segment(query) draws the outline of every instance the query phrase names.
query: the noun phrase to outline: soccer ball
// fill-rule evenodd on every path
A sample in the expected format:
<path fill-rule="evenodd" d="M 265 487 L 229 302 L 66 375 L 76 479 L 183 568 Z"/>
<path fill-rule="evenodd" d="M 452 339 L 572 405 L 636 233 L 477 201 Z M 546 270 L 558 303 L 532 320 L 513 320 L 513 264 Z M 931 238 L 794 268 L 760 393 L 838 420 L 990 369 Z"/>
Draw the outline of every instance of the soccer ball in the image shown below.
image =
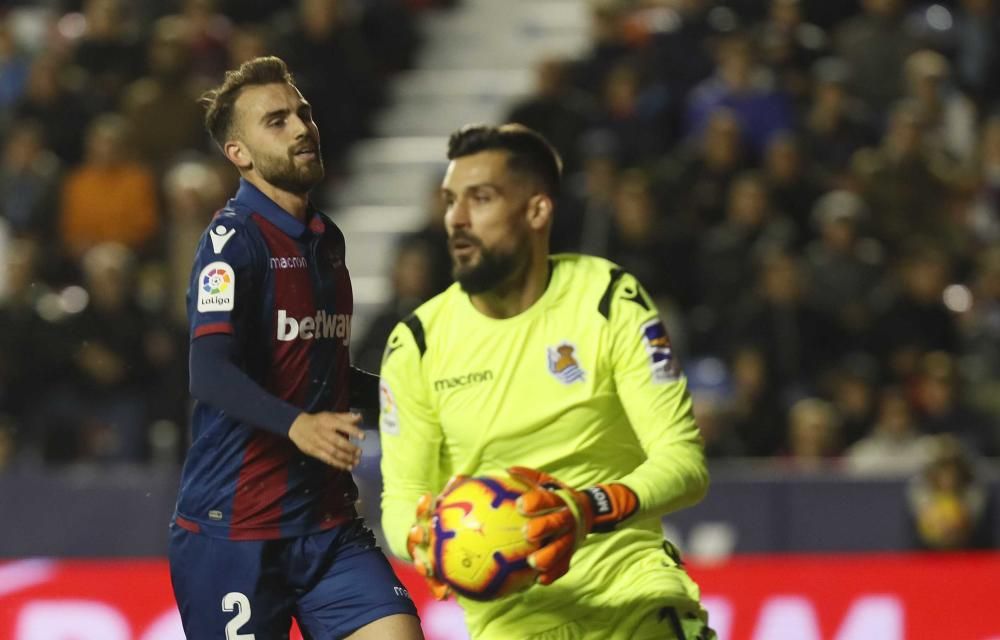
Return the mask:
<path fill-rule="evenodd" d="M 528 519 L 516 511 L 516 499 L 529 488 L 519 481 L 507 476 L 483 476 L 466 478 L 454 483 L 440 496 L 434 513 L 432 552 L 438 576 L 458 594 L 477 600 L 491 600 L 526 588 L 534 583 L 537 572 L 528 565 L 527 556 L 538 549 L 539 545 L 526 540 L 522 530 Z"/>

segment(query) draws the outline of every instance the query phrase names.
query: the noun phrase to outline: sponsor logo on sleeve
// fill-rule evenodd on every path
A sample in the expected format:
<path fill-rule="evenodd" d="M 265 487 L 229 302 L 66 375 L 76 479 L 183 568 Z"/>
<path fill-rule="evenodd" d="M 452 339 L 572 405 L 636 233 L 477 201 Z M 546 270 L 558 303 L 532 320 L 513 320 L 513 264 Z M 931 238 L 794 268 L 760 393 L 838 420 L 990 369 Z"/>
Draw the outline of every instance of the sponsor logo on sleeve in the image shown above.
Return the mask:
<path fill-rule="evenodd" d="M 234 308 L 235 290 L 235 274 L 233 268 L 225 262 L 213 262 L 203 268 L 198 278 L 199 290 L 197 308 L 199 312 L 207 312 L 230 311 Z"/>
<path fill-rule="evenodd" d="M 223 224 L 219 224 L 210 230 L 209 235 L 213 248 L 215 254 L 220 254 L 225 246 L 236 233 L 235 229 L 227 229 Z"/>
<path fill-rule="evenodd" d="M 380 432 L 387 435 L 398 435 L 400 432 L 400 424 L 397 404 L 391 391 L 387 383 L 381 379 L 379 388 L 380 390 L 380 413 L 379 424 Z"/>
<path fill-rule="evenodd" d="M 662 383 L 676 381 L 680 376 L 680 369 L 673 355 L 669 336 L 666 329 L 661 320 L 657 318 L 643 324 L 641 328 L 642 339 L 648 356 L 651 369 L 653 383 Z"/>
<path fill-rule="evenodd" d="M 548 347 L 548 368 L 551 374 L 560 382 L 568 385 L 576 382 L 585 380 L 585 373 L 578 361 L 575 353 L 576 347 L 571 343 L 564 341 L 553 347 Z"/>

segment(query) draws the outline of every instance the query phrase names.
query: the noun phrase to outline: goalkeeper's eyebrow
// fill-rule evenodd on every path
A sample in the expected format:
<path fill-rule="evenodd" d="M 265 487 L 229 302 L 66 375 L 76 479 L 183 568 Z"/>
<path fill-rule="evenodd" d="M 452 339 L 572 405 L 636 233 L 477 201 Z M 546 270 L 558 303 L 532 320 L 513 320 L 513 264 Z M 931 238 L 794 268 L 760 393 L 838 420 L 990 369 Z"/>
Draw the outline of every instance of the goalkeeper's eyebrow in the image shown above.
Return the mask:
<path fill-rule="evenodd" d="M 501 194 L 503 191 L 498 184 L 487 182 L 483 182 L 470 185 L 463 188 L 462 192 L 466 194 L 473 193 L 482 190 L 488 190 L 495 194 Z M 458 195 L 446 187 L 442 187 L 441 192 L 442 197 L 447 201 L 451 198 L 453 200 Z"/>

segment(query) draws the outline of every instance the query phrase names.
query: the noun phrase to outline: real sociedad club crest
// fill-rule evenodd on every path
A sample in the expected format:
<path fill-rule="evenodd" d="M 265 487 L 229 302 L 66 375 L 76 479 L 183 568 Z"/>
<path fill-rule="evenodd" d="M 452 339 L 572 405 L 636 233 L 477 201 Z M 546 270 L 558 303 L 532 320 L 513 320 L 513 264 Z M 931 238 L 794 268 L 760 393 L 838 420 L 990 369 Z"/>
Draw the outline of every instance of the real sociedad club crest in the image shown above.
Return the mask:
<path fill-rule="evenodd" d="M 572 344 L 564 341 L 554 347 L 548 347 L 548 366 L 549 370 L 555 378 L 564 384 L 571 384 L 585 379 L 585 372 L 580 366 L 575 354 L 576 347 Z"/>

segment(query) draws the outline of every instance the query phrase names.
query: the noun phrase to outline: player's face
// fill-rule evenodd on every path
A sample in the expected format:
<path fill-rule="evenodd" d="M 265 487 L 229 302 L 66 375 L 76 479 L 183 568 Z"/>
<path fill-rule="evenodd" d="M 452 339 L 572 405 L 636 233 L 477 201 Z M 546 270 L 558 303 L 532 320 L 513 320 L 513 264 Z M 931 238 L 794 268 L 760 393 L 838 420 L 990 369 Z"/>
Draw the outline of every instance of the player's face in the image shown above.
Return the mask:
<path fill-rule="evenodd" d="M 264 180 L 278 188 L 292 193 L 305 194 L 322 181 L 324 174 L 318 128 L 313 120 L 310 106 L 295 87 L 284 83 L 248 86 L 242 91 L 235 104 L 235 122 L 240 140 L 246 149 L 250 165 Z"/>
<path fill-rule="evenodd" d="M 501 285 L 515 274 L 526 268 L 530 259 L 526 213 L 532 189 L 507 168 L 508 154 L 503 151 L 485 151 L 455 159 L 450 163 L 442 185 L 442 192 L 446 208 L 445 223 L 449 238 L 449 248 L 453 262 L 453 275 L 466 292 L 475 294 L 490 291 Z"/>

